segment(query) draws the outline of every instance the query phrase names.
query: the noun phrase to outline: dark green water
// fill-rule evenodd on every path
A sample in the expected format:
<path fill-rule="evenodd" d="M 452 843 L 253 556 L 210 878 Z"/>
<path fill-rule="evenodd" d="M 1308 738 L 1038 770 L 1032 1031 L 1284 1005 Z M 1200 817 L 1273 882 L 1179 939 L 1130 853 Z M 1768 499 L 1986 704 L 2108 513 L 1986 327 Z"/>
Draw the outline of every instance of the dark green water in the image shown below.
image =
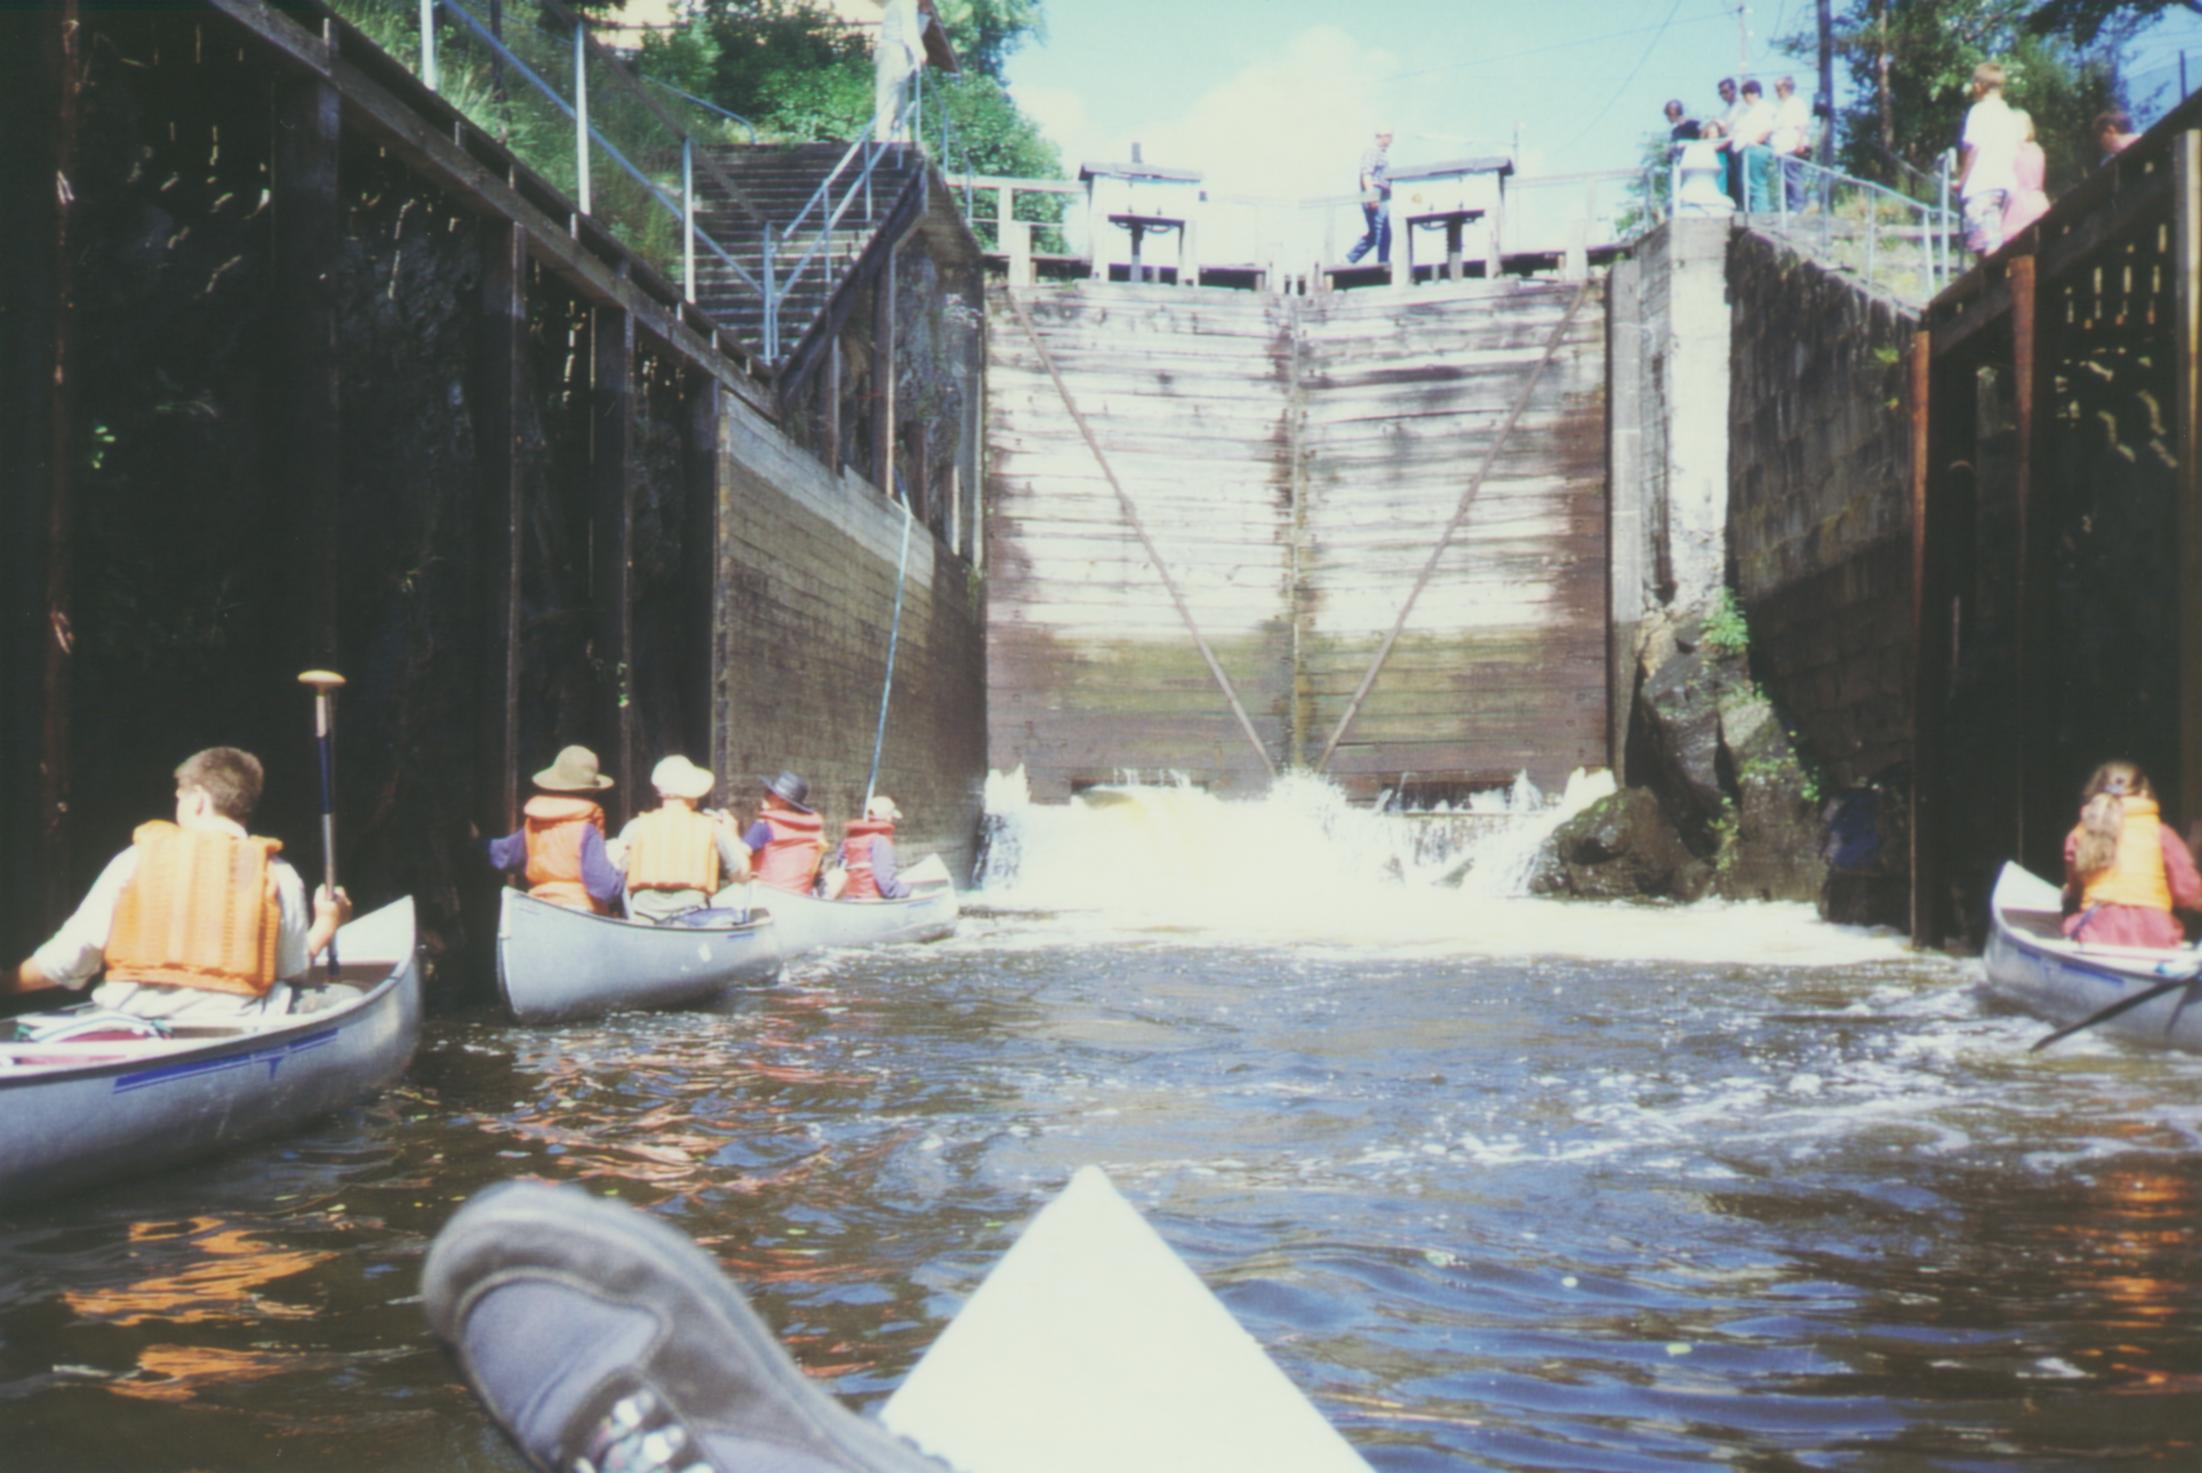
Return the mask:
<path fill-rule="evenodd" d="M 980 916 L 955 943 L 806 962 L 782 988 L 717 1014 L 665 1014 L 530 1031 L 482 1015 L 433 1019 L 407 1081 L 375 1102 L 270 1147 L 0 1219 L 0 1467 L 12 1469 L 520 1469 L 427 1333 L 414 1293 L 426 1240 L 469 1193 L 516 1173 L 577 1182 L 655 1211 L 698 1238 L 745 1284 L 809 1369 L 864 1403 L 889 1392 L 1029 1214 L 1081 1163 L 1099 1162 L 1378 1469 L 2070 1469 L 2202 1465 L 2201 1062 L 2085 1041 L 2028 1057 L 2038 1026 L 1981 1010 L 1959 964 L 1886 955 L 1833 967 L 1481 957 L 1442 945 L 1271 946 L 1030 916 Z M 1677 938 L 1725 921 L 1674 913 Z"/>

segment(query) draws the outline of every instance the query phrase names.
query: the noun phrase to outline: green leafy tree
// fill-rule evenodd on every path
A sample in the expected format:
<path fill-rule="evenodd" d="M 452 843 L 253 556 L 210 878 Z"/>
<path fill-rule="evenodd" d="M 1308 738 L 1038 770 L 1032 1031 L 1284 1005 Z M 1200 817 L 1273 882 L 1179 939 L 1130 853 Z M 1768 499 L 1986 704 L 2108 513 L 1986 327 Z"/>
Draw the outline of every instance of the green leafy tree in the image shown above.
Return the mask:
<path fill-rule="evenodd" d="M 2028 29 L 2038 35 L 2062 35 L 2080 46 L 2092 45 L 2101 34 L 2133 22 L 2151 23 L 2172 10 L 2202 15 L 2202 0 L 2049 0 L 2035 8 L 2027 23 Z"/>
<path fill-rule="evenodd" d="M 936 0 L 936 10 L 965 70 L 974 70 L 999 83 L 1008 58 L 1028 40 L 1045 39 L 1041 0 Z"/>
<path fill-rule="evenodd" d="M 2144 20 L 2134 16 L 2104 16 L 2084 43 L 2062 34 L 2042 34 L 2028 24 L 2035 5 L 2024 0 L 1855 0 L 1834 27 L 1837 59 L 1850 70 L 1855 102 L 1842 112 L 1839 163 L 1848 173 L 1903 184 L 1901 164 L 1932 173 L 1938 155 L 1956 146 L 1962 129 L 1974 66 L 1995 60 L 2008 71 L 2007 101 L 2031 114 L 2047 158 L 2051 193 L 2067 187 L 2095 163 L 2090 123 L 2096 112 L 2123 102 L 2116 55 Z M 1817 42 L 1802 33 L 1784 44 L 1798 55 Z"/>

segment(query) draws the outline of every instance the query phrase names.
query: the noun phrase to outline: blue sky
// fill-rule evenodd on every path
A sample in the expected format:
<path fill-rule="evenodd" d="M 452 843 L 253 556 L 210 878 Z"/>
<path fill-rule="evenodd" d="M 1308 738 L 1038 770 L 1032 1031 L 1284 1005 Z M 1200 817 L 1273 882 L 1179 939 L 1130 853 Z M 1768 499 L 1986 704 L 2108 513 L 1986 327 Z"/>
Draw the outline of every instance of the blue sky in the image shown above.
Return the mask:
<path fill-rule="evenodd" d="M 1136 139 L 1149 161 L 1203 170 L 1212 188 L 1290 197 L 1350 189 L 1354 161 L 1378 121 L 1395 127 L 1394 159 L 1405 164 L 1511 150 L 1518 137 L 1525 175 L 1631 167 L 1667 96 L 1680 96 L 1694 111 L 1713 108 L 1716 78 L 1745 70 L 1766 78 L 1791 71 L 1809 95 L 1813 63 L 1778 50 L 1776 40 L 1811 24 L 1814 0 L 1753 0 L 1741 18 L 1732 0 L 1320 0 L 1048 0 L 1048 39 L 1011 59 L 1010 88 L 1062 147 L 1071 169 L 1084 159 L 1123 159 Z M 2202 19 L 2180 15 L 2136 42 L 2126 65 L 2145 122 L 2176 100 L 2178 52 L 2188 49 L 2191 83 L 2202 91 Z"/>

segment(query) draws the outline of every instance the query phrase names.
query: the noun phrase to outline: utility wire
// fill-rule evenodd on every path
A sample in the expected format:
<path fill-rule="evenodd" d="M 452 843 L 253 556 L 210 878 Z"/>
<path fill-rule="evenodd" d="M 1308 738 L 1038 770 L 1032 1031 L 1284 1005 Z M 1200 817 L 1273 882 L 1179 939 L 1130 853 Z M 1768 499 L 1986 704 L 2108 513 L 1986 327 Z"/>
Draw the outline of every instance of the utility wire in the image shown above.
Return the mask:
<path fill-rule="evenodd" d="M 1680 9 L 1681 0 L 1675 0 L 1666 18 L 1659 26 L 1635 66 L 1598 111 L 1573 138 L 1555 152 L 1564 152 L 1582 141 L 1598 124 L 1633 83 Z"/>
<path fill-rule="evenodd" d="M 1676 17 L 1672 12 L 1659 26 L 1637 26 L 1492 56 L 1483 56 L 1474 60 L 1397 72 L 1373 79 L 1376 83 L 1390 82 L 1425 76 L 1457 72 L 1509 63 L 1522 58 L 1577 48 L 1655 31 L 1663 33 Z M 1686 24 L 1704 20 L 1729 18 L 1733 13 L 1730 8 L 1694 13 L 1684 20 Z"/>

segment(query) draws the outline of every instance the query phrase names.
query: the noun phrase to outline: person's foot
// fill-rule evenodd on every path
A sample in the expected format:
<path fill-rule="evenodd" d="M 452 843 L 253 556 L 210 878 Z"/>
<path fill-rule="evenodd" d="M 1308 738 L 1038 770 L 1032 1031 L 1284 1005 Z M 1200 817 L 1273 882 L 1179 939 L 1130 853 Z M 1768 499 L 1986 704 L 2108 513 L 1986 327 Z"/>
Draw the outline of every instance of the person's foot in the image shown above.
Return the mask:
<path fill-rule="evenodd" d="M 454 1349 L 479 1398 L 537 1468 L 559 1473 L 944 1473 L 944 1468 L 852 1412 L 810 1382 L 711 1259 L 670 1227 L 628 1207 L 590 1197 L 577 1189 L 521 1182 L 494 1187 L 464 1206 L 434 1239 L 424 1264 L 423 1296 L 432 1325 Z"/>

